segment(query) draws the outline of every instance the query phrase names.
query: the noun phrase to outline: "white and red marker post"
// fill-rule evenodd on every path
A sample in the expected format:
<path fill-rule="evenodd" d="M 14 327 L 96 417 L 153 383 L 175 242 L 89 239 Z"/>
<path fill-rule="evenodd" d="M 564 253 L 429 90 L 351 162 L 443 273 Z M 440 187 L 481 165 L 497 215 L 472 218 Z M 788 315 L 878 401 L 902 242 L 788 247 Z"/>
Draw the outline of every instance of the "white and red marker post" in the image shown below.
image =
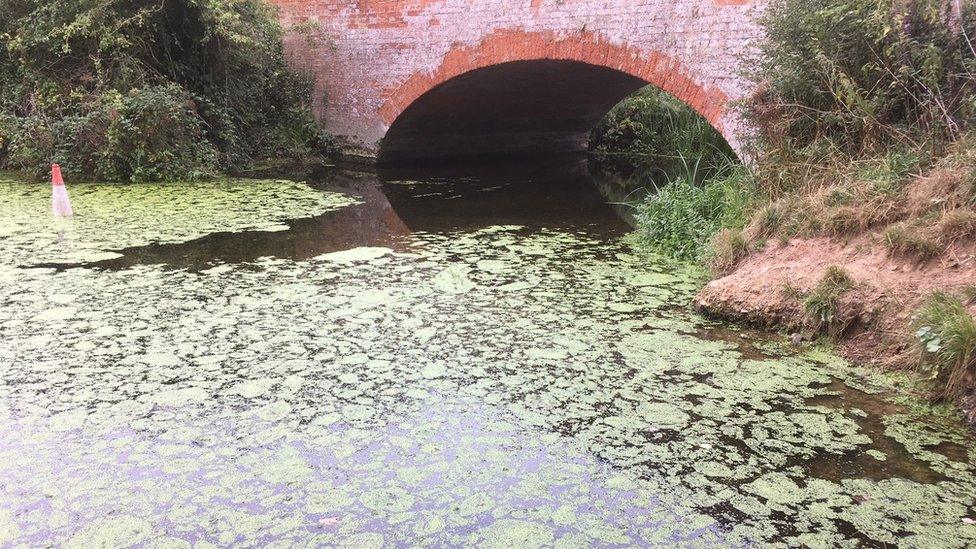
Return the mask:
<path fill-rule="evenodd" d="M 71 217 L 73 213 L 72 209 L 62 176 L 59 164 L 52 164 L 52 210 L 55 217 Z"/>

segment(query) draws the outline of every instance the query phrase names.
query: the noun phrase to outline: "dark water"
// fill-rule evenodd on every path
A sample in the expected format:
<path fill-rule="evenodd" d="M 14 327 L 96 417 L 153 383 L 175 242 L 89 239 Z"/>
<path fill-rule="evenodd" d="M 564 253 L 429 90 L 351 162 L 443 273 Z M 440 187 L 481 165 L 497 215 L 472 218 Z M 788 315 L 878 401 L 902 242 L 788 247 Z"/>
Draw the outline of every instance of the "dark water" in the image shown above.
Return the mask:
<path fill-rule="evenodd" d="M 45 223 L 17 213 L 47 197 L 18 185 L 0 186 L 0 282 L 0 545 L 146 546 L 235 545 L 572 547 L 601 546 L 855 546 L 965 547 L 975 543 L 976 458 L 972 437 L 953 414 L 898 395 L 893 379 L 850 366 L 821 348 L 793 349 L 774 337 L 709 322 L 687 311 L 700 274 L 632 246 L 621 201 L 631 190 L 588 173 L 585 163 L 565 158 L 515 166 L 463 166 L 421 171 L 299 173 L 314 189 L 235 186 L 211 204 L 207 188 L 153 187 L 157 202 L 143 213 L 129 214 L 134 190 L 96 185 L 74 189 L 78 218 L 48 235 Z M 359 201 L 303 216 L 298 204 L 337 192 Z M 283 228 L 224 232 L 199 227 L 249 227 L 276 211 L 290 212 Z M 90 250 L 120 251 L 121 256 L 101 261 Z M 158 230 L 169 243 L 145 243 Z"/>
<path fill-rule="evenodd" d="M 528 229 L 581 230 L 606 237 L 622 236 L 633 229 L 626 214 L 630 207 L 623 204 L 630 192 L 617 176 L 591 174 L 585 158 L 569 156 L 529 163 L 460 164 L 437 167 L 385 169 L 378 173 L 334 170 L 328 167 L 310 168 L 293 176 L 308 180 L 313 187 L 360 197 L 364 203 L 311 218 L 288 221 L 289 231 L 218 233 L 184 243 L 143 246 L 117 250 L 125 257 L 84 266 L 114 269 L 121 269 L 142 264 L 160 264 L 175 268 L 197 269 L 220 263 L 241 263 L 268 256 L 299 260 L 360 246 L 382 246 L 405 249 L 413 232 L 444 232 L 474 230 L 493 225 L 521 225 Z"/>

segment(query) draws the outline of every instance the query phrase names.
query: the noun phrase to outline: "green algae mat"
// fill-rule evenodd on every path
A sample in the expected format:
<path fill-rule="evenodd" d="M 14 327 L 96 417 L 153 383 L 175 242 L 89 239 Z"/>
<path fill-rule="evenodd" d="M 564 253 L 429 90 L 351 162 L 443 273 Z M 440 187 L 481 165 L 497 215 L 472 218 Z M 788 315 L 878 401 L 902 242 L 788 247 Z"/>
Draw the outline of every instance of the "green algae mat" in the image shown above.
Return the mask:
<path fill-rule="evenodd" d="M 691 271 L 635 249 L 626 238 L 588 226 L 473 223 L 468 228 L 401 234 L 398 246 L 354 246 L 299 260 L 272 253 L 257 260 L 187 269 L 145 264 L 111 270 L 86 265 L 150 243 L 188 245 L 215 232 L 295 231 L 286 220 L 336 216 L 365 198 L 291 182 L 241 180 L 187 185 L 69 187 L 77 218 L 56 223 L 49 217 L 47 187 L 0 182 L 0 546 L 153 547 L 279 546 L 688 547 L 793 546 L 828 547 L 964 547 L 976 545 L 976 444 L 954 414 L 896 395 L 889 379 L 858 370 L 822 350 L 792 350 L 771 340 L 710 324 L 685 310 L 696 285 Z M 309 230 L 296 238 L 323 239 L 322 231 Z"/>

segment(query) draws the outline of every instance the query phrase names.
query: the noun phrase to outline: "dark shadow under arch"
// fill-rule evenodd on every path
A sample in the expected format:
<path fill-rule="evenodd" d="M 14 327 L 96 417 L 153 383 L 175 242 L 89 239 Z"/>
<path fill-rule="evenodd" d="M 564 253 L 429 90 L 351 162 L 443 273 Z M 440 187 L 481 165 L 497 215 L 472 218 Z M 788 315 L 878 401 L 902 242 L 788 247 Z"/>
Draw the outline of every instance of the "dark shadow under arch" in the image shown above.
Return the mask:
<path fill-rule="evenodd" d="M 384 164 L 480 156 L 507 156 L 577 152 L 585 151 L 590 130 L 613 106 L 648 83 L 642 79 L 616 69 L 570 60 L 542 59 L 502 63 L 464 73 L 437 85 L 410 104 L 393 122 L 381 144 L 379 161 Z"/>

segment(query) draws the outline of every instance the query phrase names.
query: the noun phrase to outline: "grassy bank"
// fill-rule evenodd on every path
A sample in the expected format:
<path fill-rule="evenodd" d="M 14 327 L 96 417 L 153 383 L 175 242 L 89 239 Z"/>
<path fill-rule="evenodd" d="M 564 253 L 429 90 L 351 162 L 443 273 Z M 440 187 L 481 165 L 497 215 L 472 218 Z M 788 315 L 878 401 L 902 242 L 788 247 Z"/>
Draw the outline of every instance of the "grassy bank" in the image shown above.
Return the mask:
<path fill-rule="evenodd" d="M 673 256 L 705 262 L 725 286 L 708 294 L 709 308 L 725 307 L 731 315 L 762 321 L 763 315 L 793 329 L 802 324 L 808 337 L 826 333 L 840 339 L 868 335 L 882 355 L 886 344 L 898 349 L 897 364 L 916 366 L 931 375 L 937 395 L 961 397 L 972 393 L 976 376 L 976 349 L 971 282 L 965 280 L 976 254 L 976 12 L 971 4 L 921 0 L 774 0 L 760 20 L 769 38 L 746 66 L 761 92 L 745 109 L 758 131 L 752 142 L 760 153 L 753 169 L 718 170 L 704 178 L 678 172 L 668 177 L 670 185 L 637 205 L 640 230 L 650 246 Z M 806 265 L 820 274 L 796 273 L 802 288 L 766 272 L 774 265 L 787 272 L 802 254 L 822 256 Z M 735 292 L 756 296 L 751 304 Z M 900 275 L 878 275 L 880 268 Z M 912 275 L 923 279 L 911 285 Z"/>

